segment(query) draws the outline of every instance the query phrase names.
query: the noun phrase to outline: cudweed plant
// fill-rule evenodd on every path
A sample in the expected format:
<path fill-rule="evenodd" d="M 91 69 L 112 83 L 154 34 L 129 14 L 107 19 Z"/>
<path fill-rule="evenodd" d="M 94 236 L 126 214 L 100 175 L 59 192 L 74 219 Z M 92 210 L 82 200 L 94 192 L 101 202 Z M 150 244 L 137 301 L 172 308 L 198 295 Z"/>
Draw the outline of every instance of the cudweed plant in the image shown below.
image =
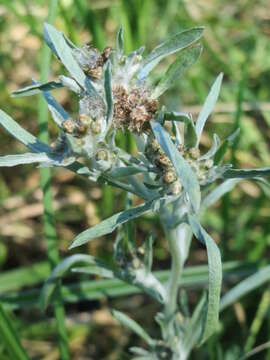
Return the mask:
<path fill-rule="evenodd" d="M 115 49 L 107 47 L 101 52 L 91 45 L 85 45 L 79 48 L 51 25 L 44 24 L 44 39 L 58 60 L 62 63 L 71 76 L 60 75 L 57 80 L 41 84 L 34 80 L 32 85 L 14 92 L 13 96 L 27 96 L 42 93 L 48 104 L 52 117 L 59 129 L 58 139 L 51 145 L 45 144 L 22 128 L 4 112 L 0 110 L 0 125 L 32 151 L 24 154 L 0 157 L 0 166 L 13 166 L 21 164 L 38 163 L 40 167 L 64 167 L 90 180 L 112 185 L 125 191 L 127 195 L 127 208 L 78 235 L 70 245 L 70 249 L 80 246 L 96 238 L 110 233 L 117 229 L 113 255 L 114 267 L 91 255 L 77 254 L 67 258 L 55 268 L 43 289 L 41 298 L 42 308 L 46 308 L 52 299 L 57 282 L 68 270 L 89 274 L 97 274 L 107 278 L 116 278 L 138 287 L 161 306 L 154 320 L 160 328 L 160 339 L 154 339 L 140 325 L 123 313 L 112 309 L 114 317 L 146 341 L 147 349 L 134 347 L 130 349 L 134 360 L 159 359 L 184 360 L 188 358 L 193 348 L 202 344 L 215 332 L 218 322 L 222 274 L 221 258 L 218 247 L 200 223 L 200 217 L 211 205 L 243 179 L 252 179 L 263 182 L 265 176 L 269 176 L 270 168 L 241 170 L 232 168 L 231 164 L 223 164 L 224 154 L 237 138 L 238 130 L 222 142 L 215 133 L 213 144 L 207 152 L 202 154 L 199 147 L 200 139 L 205 123 L 212 111 L 219 95 L 222 79 L 221 73 L 213 84 L 196 122 L 190 114 L 172 111 L 161 104 L 160 97 L 199 58 L 203 47 L 198 42 L 204 32 L 202 27 L 194 28 L 178 33 L 152 50 L 147 56 L 143 57 L 144 46 L 125 55 L 122 28 L 118 31 Z M 178 301 L 181 277 L 193 235 L 206 247 L 209 272 L 207 293 L 202 296 L 191 316 L 186 316 Z M 126 236 L 124 224 L 150 211 L 155 212 L 159 217 L 167 239 L 171 256 L 171 269 L 167 283 L 160 282 L 152 271 L 154 241 L 151 233 L 145 240 L 143 246 L 137 247 L 132 235 Z M 65 87 L 77 94 L 79 109 L 77 116 L 70 116 L 51 94 L 51 90 Z M 163 58 L 175 53 L 179 53 L 156 86 L 149 79 L 150 73 Z M 127 152 L 116 144 L 115 134 L 122 130 L 131 132 L 137 146 L 136 156 Z M 132 195 L 142 199 L 142 205 L 132 207 Z"/>

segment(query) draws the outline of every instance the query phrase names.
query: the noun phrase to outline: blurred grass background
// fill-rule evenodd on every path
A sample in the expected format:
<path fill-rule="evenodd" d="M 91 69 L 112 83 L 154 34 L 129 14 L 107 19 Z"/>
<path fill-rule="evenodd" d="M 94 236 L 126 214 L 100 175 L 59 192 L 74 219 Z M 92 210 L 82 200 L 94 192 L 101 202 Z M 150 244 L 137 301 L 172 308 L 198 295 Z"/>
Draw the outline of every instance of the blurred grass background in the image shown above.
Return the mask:
<path fill-rule="evenodd" d="M 193 26 L 202 25 L 206 27 L 203 43 L 204 51 L 199 61 L 163 98 L 164 102 L 176 110 L 185 109 L 197 115 L 215 77 L 223 70 L 225 76 L 220 97 L 202 140 L 202 149 L 208 149 L 214 132 L 223 138 L 239 126 L 242 130 L 237 144 L 226 157 L 237 167 L 269 167 L 270 126 L 270 5 L 268 0 L 200 0 L 192 1 L 170 0 L 101 0 L 97 1 L 77 0 L 59 0 L 56 26 L 63 31 L 77 44 L 92 42 L 100 49 L 107 45 L 114 46 L 115 33 L 120 25 L 124 27 L 126 51 L 130 51 L 145 43 L 147 52 L 172 34 Z M 0 171 L 0 300 L 8 309 L 25 347 L 33 359 L 59 360 L 56 338 L 56 324 L 51 310 L 46 314 L 40 312 L 37 303 L 33 308 L 31 302 L 43 281 L 49 274 L 45 239 L 41 217 L 43 211 L 39 172 L 33 165 Z M 48 1 L 38 0 L 0 0 L 0 107 L 31 132 L 38 134 L 37 97 L 12 99 L 10 92 L 31 82 L 32 77 L 39 79 L 42 39 L 42 25 L 48 14 Z M 72 359 L 129 359 L 128 346 L 141 344 L 138 339 L 119 327 L 112 319 L 108 311 L 109 306 L 128 312 L 155 336 L 159 336 L 150 316 L 158 309 L 147 297 L 139 294 L 119 298 L 120 290 L 115 290 L 116 298 L 104 297 L 100 300 L 86 301 L 82 289 L 77 290 L 77 298 L 67 305 L 67 328 Z M 204 218 L 204 224 L 221 248 L 223 261 L 239 260 L 248 265 L 258 267 L 269 263 L 270 227 L 269 194 L 251 182 L 242 182 L 230 195 L 226 195 Z M 91 185 L 61 168 L 53 172 L 52 186 L 58 242 L 61 258 L 69 255 L 67 248 L 74 235 L 124 207 L 125 199 L 119 190 Z M 237 359 L 242 347 L 247 349 L 268 341 L 270 332 L 269 291 L 267 286 L 254 292 L 222 314 L 219 331 L 204 347 L 191 356 L 195 359 Z M 168 269 L 169 261 L 165 239 L 156 219 L 146 217 L 135 222 L 136 240 L 141 243 L 149 229 L 157 233 L 155 269 Z M 92 243 L 80 250 L 110 259 L 113 235 Z M 24 148 L 0 129 L 1 155 L 22 152 Z M 55 95 L 68 111 L 76 114 L 76 100 L 71 93 L 60 90 Z M 189 266 L 206 263 L 205 250 L 194 242 Z M 63 70 L 54 57 L 49 78 L 54 79 Z M 187 289 L 192 305 L 197 297 L 197 285 Z M 164 61 L 152 75 L 157 81 L 168 63 Z M 120 140 L 124 147 L 131 147 L 130 138 L 122 136 Z M 8 358 L 0 338 L 0 360 Z M 56 134 L 56 129 L 51 121 L 49 127 L 52 141 Z M 269 353 L 265 352 L 256 355 L 256 359 L 270 359 Z M 67 283 L 79 280 L 74 276 L 68 278 Z M 72 301 L 72 289 L 67 288 L 67 294 Z M 34 295 L 27 290 L 38 289 Z M 224 291 L 231 285 L 225 282 Z M 101 290 L 106 293 L 106 284 Z"/>

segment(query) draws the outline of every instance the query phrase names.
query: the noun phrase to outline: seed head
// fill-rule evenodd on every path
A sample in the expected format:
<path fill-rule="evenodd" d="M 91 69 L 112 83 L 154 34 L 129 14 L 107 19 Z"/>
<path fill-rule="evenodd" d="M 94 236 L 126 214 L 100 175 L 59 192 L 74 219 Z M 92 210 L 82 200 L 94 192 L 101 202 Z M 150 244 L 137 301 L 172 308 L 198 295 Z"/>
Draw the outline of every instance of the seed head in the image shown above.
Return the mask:
<path fill-rule="evenodd" d="M 204 167 L 207 169 L 211 169 L 212 168 L 214 163 L 212 159 L 207 159 L 204 163 Z"/>
<path fill-rule="evenodd" d="M 171 167 L 172 165 L 170 160 L 165 154 L 162 154 L 158 155 L 158 156 L 156 160 L 157 165 L 163 167 L 168 168 L 166 167 Z"/>
<path fill-rule="evenodd" d="M 164 183 L 165 182 L 169 184 L 173 183 L 177 178 L 177 177 L 176 173 L 172 170 L 168 170 L 170 171 L 166 171 L 163 176 Z"/>
<path fill-rule="evenodd" d="M 200 156 L 200 152 L 199 149 L 194 147 L 195 148 L 191 148 L 189 151 L 189 154 L 191 158 L 196 160 Z"/>
<path fill-rule="evenodd" d="M 84 126 L 89 127 L 92 121 L 91 117 L 86 114 L 81 114 L 79 117 L 79 122 L 84 125 Z"/>
<path fill-rule="evenodd" d="M 95 121 L 91 123 L 91 129 L 92 133 L 97 134 L 99 134 L 101 131 L 101 125 L 99 121 Z"/>
<path fill-rule="evenodd" d="M 151 145 L 152 145 L 152 147 L 154 151 L 158 151 L 160 148 L 159 141 L 158 143 L 157 139 L 154 139 Z"/>
<path fill-rule="evenodd" d="M 180 194 L 182 190 L 182 186 L 180 182 L 178 181 L 173 182 L 170 186 L 170 189 L 169 189 L 172 194 L 174 195 L 178 195 Z"/>
<path fill-rule="evenodd" d="M 96 160 L 101 161 L 101 160 L 106 161 L 108 160 L 108 154 L 107 150 L 103 149 L 101 149 L 97 152 L 96 156 Z"/>
<path fill-rule="evenodd" d="M 69 134 L 73 134 L 75 130 L 76 126 L 73 120 L 71 119 L 66 119 L 68 120 L 64 120 L 61 125 L 63 130 L 67 133 Z"/>

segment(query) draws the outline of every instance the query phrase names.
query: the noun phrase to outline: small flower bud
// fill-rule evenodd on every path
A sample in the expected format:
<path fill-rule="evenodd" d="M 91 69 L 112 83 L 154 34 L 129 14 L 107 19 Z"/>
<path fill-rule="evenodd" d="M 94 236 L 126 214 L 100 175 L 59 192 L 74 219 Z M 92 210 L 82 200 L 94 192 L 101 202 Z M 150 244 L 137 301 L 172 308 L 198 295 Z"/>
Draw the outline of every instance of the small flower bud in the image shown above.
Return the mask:
<path fill-rule="evenodd" d="M 106 47 L 105 47 L 103 51 L 101 56 L 102 56 L 104 62 L 108 59 L 112 51 L 112 48 L 108 46 Z"/>
<path fill-rule="evenodd" d="M 169 184 L 173 183 L 177 178 L 177 177 L 176 173 L 172 170 L 168 170 L 170 171 L 166 171 L 163 176 L 164 183 L 165 182 Z"/>
<path fill-rule="evenodd" d="M 160 148 L 159 141 L 158 143 L 157 139 L 154 139 L 151 145 L 152 145 L 152 147 L 154 151 L 158 151 Z"/>
<path fill-rule="evenodd" d="M 171 162 L 169 158 L 164 154 L 160 154 L 162 155 L 158 155 L 157 160 L 156 160 L 158 165 L 162 166 L 163 167 L 167 167 L 171 166 Z"/>
<path fill-rule="evenodd" d="M 69 134 L 73 134 L 75 130 L 76 125 L 75 124 L 73 120 L 71 119 L 66 119 L 68 120 L 64 120 L 61 125 L 63 130 L 67 133 Z"/>
<path fill-rule="evenodd" d="M 181 144 L 180 143 L 177 147 L 177 148 L 181 155 L 182 154 L 183 156 L 184 152 L 184 146 Z"/>
<path fill-rule="evenodd" d="M 78 123 L 77 121 L 76 128 L 76 129 L 79 134 L 83 134 L 86 133 L 87 129 L 87 127 L 79 121 Z"/>
<path fill-rule="evenodd" d="M 135 269 L 139 269 L 141 265 L 141 263 L 139 259 L 138 258 L 134 258 L 132 261 L 132 267 Z"/>
<path fill-rule="evenodd" d="M 192 147 L 189 151 L 189 156 L 190 154 L 191 158 L 196 159 L 198 159 L 199 155 L 200 157 L 200 152 L 198 148 L 193 147 L 193 149 Z"/>
<path fill-rule="evenodd" d="M 108 154 L 107 150 L 103 149 L 101 149 L 97 152 L 96 156 L 96 160 L 99 161 L 104 160 L 102 161 L 107 161 L 108 159 Z"/>
<path fill-rule="evenodd" d="M 214 163 L 212 159 L 208 159 L 204 162 L 204 166 L 207 170 L 208 169 L 212 168 Z"/>
<path fill-rule="evenodd" d="M 145 254 L 145 250 L 143 246 L 140 246 L 137 250 L 138 254 L 143 256 Z"/>
<path fill-rule="evenodd" d="M 85 126 L 88 127 L 90 126 L 92 121 L 91 117 L 85 114 L 81 114 L 79 117 L 79 122 Z"/>
<path fill-rule="evenodd" d="M 178 195 L 180 194 L 182 190 L 182 186 L 180 182 L 178 181 L 176 181 L 171 184 L 169 189 L 172 194 L 174 195 Z"/>
<path fill-rule="evenodd" d="M 95 134 L 99 134 L 101 131 L 101 125 L 99 121 L 94 121 L 96 122 L 92 122 L 91 125 L 91 131 Z"/>

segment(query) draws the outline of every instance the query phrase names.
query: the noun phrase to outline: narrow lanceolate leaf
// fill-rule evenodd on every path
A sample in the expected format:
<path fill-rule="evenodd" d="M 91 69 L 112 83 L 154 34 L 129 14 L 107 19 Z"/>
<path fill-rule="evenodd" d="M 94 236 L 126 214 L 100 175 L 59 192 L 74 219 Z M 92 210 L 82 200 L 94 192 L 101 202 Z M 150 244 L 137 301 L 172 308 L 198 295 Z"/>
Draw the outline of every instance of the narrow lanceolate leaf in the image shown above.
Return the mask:
<path fill-rule="evenodd" d="M 209 116 L 213 110 L 218 98 L 220 91 L 222 81 L 223 77 L 223 73 L 221 73 L 216 79 L 210 90 L 210 91 L 203 106 L 202 110 L 201 110 L 196 123 L 196 130 L 198 139 L 197 143 L 197 147 L 199 144 L 200 138 L 205 124 Z"/>
<path fill-rule="evenodd" d="M 220 304 L 220 311 L 224 311 L 223 310 L 237 301 L 248 293 L 252 291 L 266 283 L 269 283 L 270 277 L 270 265 L 267 266 L 261 269 L 254 274 L 242 281 L 226 293 L 222 298 Z"/>
<path fill-rule="evenodd" d="M 109 124 L 111 121 L 113 117 L 114 108 L 113 107 L 113 97 L 112 93 L 111 74 L 111 62 L 108 60 L 105 65 L 104 76 L 104 83 L 105 97 L 107 110 L 106 117 L 107 124 Z"/>
<path fill-rule="evenodd" d="M 198 160 L 206 160 L 212 158 L 216 153 L 218 149 L 220 144 L 220 141 L 219 137 L 215 134 L 214 133 L 213 139 L 213 143 L 211 147 L 207 153 L 201 156 Z"/>
<path fill-rule="evenodd" d="M 43 88 L 42 92 L 42 96 L 43 95 L 45 99 L 48 104 L 48 107 L 52 115 L 53 119 L 60 128 L 63 121 L 68 119 L 71 118 L 71 117 L 51 94 L 49 91 L 45 91 Z M 39 81 L 33 80 L 33 83 L 36 85 L 40 85 Z"/>
<path fill-rule="evenodd" d="M 86 265 L 96 265 L 98 261 L 93 257 L 89 255 L 77 254 L 67 258 L 57 265 L 44 285 L 41 292 L 40 300 L 42 309 L 46 309 L 53 294 L 57 286 L 57 280 L 61 279 L 66 272 L 72 268 L 72 266 L 81 264 Z"/>
<path fill-rule="evenodd" d="M 76 81 L 69 77 L 62 75 L 60 75 L 59 78 L 59 80 L 64 87 L 66 87 L 77 94 L 79 94 L 81 93 L 81 89 L 79 85 L 78 85 Z"/>
<path fill-rule="evenodd" d="M 208 339 L 214 332 L 218 324 L 219 315 L 219 308 L 220 296 L 222 280 L 222 268 L 221 261 L 220 252 L 217 246 L 214 241 L 205 230 L 201 226 L 197 217 L 193 215 L 188 215 L 189 223 L 196 238 L 206 246 L 208 258 L 208 267 L 209 271 L 208 280 L 209 284 L 208 293 L 208 300 L 206 317 L 201 336 L 200 343 L 202 343 Z"/>
<path fill-rule="evenodd" d="M 46 153 L 25 153 L 23 154 L 13 155 L 9 155 L 1 157 L 0 158 L 0 167 L 10 167 L 18 165 L 25 164 L 38 163 L 49 162 L 53 160 L 53 158 L 48 156 Z"/>
<path fill-rule="evenodd" d="M 165 112 L 164 115 L 164 119 L 166 120 L 170 120 L 178 122 L 182 122 L 185 124 L 184 133 L 184 142 L 187 147 L 192 147 L 196 145 L 197 141 L 197 136 L 195 126 L 192 119 L 191 115 L 185 113 L 177 112 Z"/>
<path fill-rule="evenodd" d="M 145 79 L 152 70 L 163 58 L 167 56 L 183 49 L 194 43 L 196 41 L 200 39 L 203 33 L 204 29 L 202 26 L 197 28 L 193 28 L 176 34 L 172 37 L 155 48 L 152 51 L 145 59 L 142 67 L 139 72 L 138 77 L 139 81 Z"/>
<path fill-rule="evenodd" d="M 138 217 L 151 209 L 153 202 L 151 201 L 142 205 L 120 212 L 105 220 L 93 227 L 86 230 L 77 236 L 69 247 L 70 249 L 75 247 L 80 246 L 95 238 L 108 234 L 112 232 L 120 225 L 130 220 Z"/>
<path fill-rule="evenodd" d="M 118 320 L 122 325 L 128 328 L 134 332 L 140 337 L 145 340 L 148 345 L 151 346 L 154 344 L 154 341 L 139 324 L 125 314 L 121 312 L 115 310 L 111 310 L 111 312 L 114 318 Z"/>
<path fill-rule="evenodd" d="M 229 169 L 224 173 L 224 177 L 229 179 L 231 178 L 250 179 L 262 177 L 266 177 L 270 176 L 270 167 L 265 167 L 267 168 L 249 169 Z"/>
<path fill-rule="evenodd" d="M 144 172 L 147 172 L 147 168 L 138 166 L 125 166 L 121 167 L 117 167 L 111 170 L 108 174 L 108 176 L 110 176 L 114 178 L 122 178 Z"/>
<path fill-rule="evenodd" d="M 100 266 L 93 266 L 89 267 L 82 267 L 74 268 L 73 267 L 72 272 L 77 273 L 79 273 L 91 275 L 96 275 L 101 276 L 108 279 L 112 279 L 116 277 L 116 276 L 113 271 L 106 268 L 104 268 Z"/>
<path fill-rule="evenodd" d="M 24 129 L 8 115 L 0 109 L 0 125 L 4 128 L 14 137 L 29 148 L 30 149 L 35 152 L 46 152 L 46 153 L 50 152 L 50 147 L 46 144 L 37 139 L 37 138 Z"/>
<path fill-rule="evenodd" d="M 188 195 L 192 207 L 195 212 L 199 211 L 200 204 L 200 187 L 197 179 L 195 174 L 189 165 L 181 155 L 173 143 L 167 131 L 157 122 L 152 122 L 151 124 L 155 135 L 162 148 L 165 153 L 169 158 L 173 165 L 181 183 L 182 183 L 184 189 Z"/>
<path fill-rule="evenodd" d="M 218 186 L 205 197 L 202 201 L 201 205 L 201 209 L 203 210 L 211 206 L 215 203 L 224 195 L 232 190 L 241 180 L 242 179 L 228 179 Z"/>
<path fill-rule="evenodd" d="M 153 98 L 157 98 L 161 96 L 167 89 L 173 86 L 179 79 L 179 77 L 183 75 L 185 71 L 195 63 L 199 58 L 202 51 L 202 45 L 198 45 L 191 48 L 184 49 L 173 63 L 169 68 L 156 87 L 153 94 Z"/>
<path fill-rule="evenodd" d="M 116 49 L 119 56 L 123 55 L 124 51 L 124 42 L 123 29 L 124 28 L 120 27 L 117 33 L 116 40 Z"/>
<path fill-rule="evenodd" d="M 82 88 L 85 88 L 85 84 L 86 76 L 75 59 L 73 55 L 72 50 L 66 41 L 62 33 L 55 29 L 51 24 L 45 23 L 44 28 L 45 33 L 47 38 L 49 38 L 49 43 L 53 45 L 51 47 L 56 53 L 58 57 L 69 72 L 76 81 L 80 84 Z"/>
<path fill-rule="evenodd" d="M 4 347 L 7 351 L 10 357 L 8 358 L 15 360 L 28 360 L 30 359 L 21 344 L 19 338 L 12 325 L 11 320 L 1 304 L 0 305 L 0 333 L 1 341 Z"/>
<path fill-rule="evenodd" d="M 62 86 L 64 85 L 60 82 L 54 81 L 49 81 L 49 82 L 42 84 L 34 84 L 23 88 L 13 92 L 12 95 L 14 97 L 31 96 L 37 94 L 38 94 L 43 91 L 48 91 L 60 88 L 64 87 Z"/>

